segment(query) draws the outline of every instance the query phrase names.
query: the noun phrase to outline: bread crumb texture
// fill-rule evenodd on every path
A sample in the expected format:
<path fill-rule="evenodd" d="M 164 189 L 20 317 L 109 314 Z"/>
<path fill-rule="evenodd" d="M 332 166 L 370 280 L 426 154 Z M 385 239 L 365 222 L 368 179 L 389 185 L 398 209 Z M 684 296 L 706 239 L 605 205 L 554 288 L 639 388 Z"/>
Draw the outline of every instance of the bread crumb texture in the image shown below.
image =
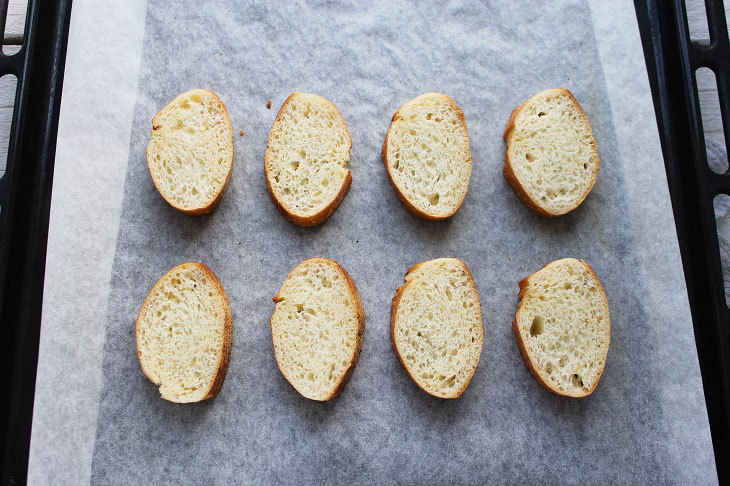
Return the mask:
<path fill-rule="evenodd" d="M 287 277 L 275 299 L 276 305 L 271 320 L 271 326 L 275 356 L 281 371 L 286 379 L 300 394 L 309 399 L 322 401 L 334 398 L 345 384 L 357 361 L 361 347 L 365 318 L 359 294 L 345 270 L 335 262 L 321 258 L 313 258 L 300 263 Z"/>
<path fill-rule="evenodd" d="M 443 398 L 455 398 L 461 395 L 468 385 L 478 365 L 483 343 L 483 329 L 479 294 L 467 266 L 457 258 L 442 258 L 421 263 L 409 270 L 405 277 L 406 284 L 398 290 L 394 302 L 391 331 L 393 345 L 400 360 L 408 373 L 418 386 L 431 395 Z"/>
<path fill-rule="evenodd" d="M 436 93 L 427 93 L 405 103 L 395 114 L 386 138 L 383 156 L 390 178 L 397 192 L 420 213 L 435 218 L 451 217 L 460 207 L 468 189 L 472 166 L 468 133 L 465 117 L 460 107 L 448 96 Z"/>
<path fill-rule="evenodd" d="M 152 120 L 153 128 L 147 150 L 147 161 L 153 181 L 163 197 L 173 206 L 184 211 L 195 211 L 212 205 L 226 188 L 233 167 L 233 131 L 230 119 L 225 106 L 215 94 L 203 89 L 195 89 L 179 95 L 161 110 Z"/>
<path fill-rule="evenodd" d="M 287 212 L 301 218 L 311 217 L 325 210 L 331 205 L 347 182 L 350 172 L 347 166 L 350 156 L 351 140 L 345 121 L 336 106 L 321 96 L 303 93 L 295 93 L 285 102 L 275 120 L 270 133 L 265 157 L 266 173 L 269 187 L 273 195 Z"/>
<path fill-rule="evenodd" d="M 594 185 L 600 165 L 596 144 L 590 124 L 580 105 L 569 91 L 564 89 L 550 89 L 532 97 L 521 107 L 513 122 L 513 128 L 507 135 L 507 158 L 517 181 L 531 201 L 550 215 L 555 216 L 565 214 L 580 205 Z"/>
<path fill-rule="evenodd" d="M 186 263 L 172 269 L 155 284 L 146 299 L 138 316 L 136 334 L 138 355 L 144 374 L 159 387 L 163 399 L 180 403 L 195 402 L 208 398 L 219 373 L 225 375 L 230 347 L 232 322 L 229 304 L 221 285 L 211 270 L 199 263 Z"/>
<path fill-rule="evenodd" d="M 610 322 L 607 298 L 600 282 L 590 266 L 575 259 L 569 258 L 552 262 L 521 283 L 521 300 L 515 320 L 514 329 L 528 367 L 547 388 L 561 395 L 576 397 L 586 396 L 596 388 L 604 367 L 610 340 Z"/>

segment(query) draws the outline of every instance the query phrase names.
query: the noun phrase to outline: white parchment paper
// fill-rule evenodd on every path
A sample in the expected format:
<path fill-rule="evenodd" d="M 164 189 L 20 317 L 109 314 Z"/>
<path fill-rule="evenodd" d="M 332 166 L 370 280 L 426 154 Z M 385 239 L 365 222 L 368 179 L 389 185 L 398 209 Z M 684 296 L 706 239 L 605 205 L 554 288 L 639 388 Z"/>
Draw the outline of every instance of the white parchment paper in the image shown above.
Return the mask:
<path fill-rule="evenodd" d="M 108 2 L 76 0 L 73 6 L 68 43 L 63 93 L 58 132 L 47 255 L 41 332 L 28 477 L 29 484 L 86 484 L 89 480 L 101 380 L 101 353 L 106 329 L 109 280 L 116 243 L 125 176 L 129 154 L 129 140 L 141 58 L 146 1 Z"/>
<path fill-rule="evenodd" d="M 126 7 L 125 42 L 79 46 L 78 64 L 69 63 L 59 135 L 30 479 L 106 484 L 359 483 L 708 483 L 717 482 L 688 305 L 647 78 L 632 3 L 565 1 L 523 5 L 507 2 L 400 3 L 224 3 L 162 2 Z M 166 270 L 183 261 L 203 261 L 215 271 L 227 290 L 234 316 L 234 337 L 229 374 L 218 398 L 185 407 L 165 402 L 139 370 L 134 341 L 134 320 L 147 291 Z M 539 387 L 522 363 L 510 326 L 517 304 L 517 282 L 550 261 L 569 256 L 585 259 L 596 270 L 608 293 L 612 322 L 612 341 L 603 377 L 594 395 L 581 401 L 560 398 Z M 312 255 L 333 258 L 346 268 L 360 289 L 367 317 L 362 356 L 349 384 L 339 399 L 323 405 L 302 399 L 280 375 L 273 356 L 268 319 L 274 307 L 270 300 L 293 265 Z M 425 395 L 407 378 L 391 351 L 388 332 L 390 301 L 408 267 L 425 259 L 455 255 L 469 264 L 481 294 L 486 339 L 481 361 L 470 387 L 458 401 L 443 401 Z M 576 95 L 593 124 L 602 164 L 595 190 L 578 210 L 558 220 L 544 220 L 521 205 L 501 175 L 504 151 L 501 133 L 512 109 L 537 91 L 564 86 Z M 351 131 L 353 186 L 338 211 L 323 225 L 305 230 L 286 223 L 267 198 L 263 165 L 266 138 L 279 106 L 293 90 L 319 93 L 338 105 Z M 405 101 L 430 90 L 449 94 L 464 110 L 469 127 L 474 168 L 468 195 L 460 211 L 449 222 L 429 223 L 409 215 L 394 196 L 380 159 L 380 147 L 393 112 Z M 154 190 L 143 158 L 152 116 L 172 97 L 195 86 L 211 89 L 227 104 L 235 130 L 235 166 L 229 190 L 213 215 L 195 218 L 176 213 Z M 93 140 L 87 141 L 77 132 L 85 117 L 105 111 L 111 97 L 118 108 L 106 120 L 120 128 L 111 139 L 127 143 L 101 149 L 108 127 L 83 125 Z M 76 3 L 71 33 L 94 30 L 85 23 L 110 15 L 109 8 Z M 74 79 L 73 67 L 126 65 L 117 85 L 106 77 Z M 83 199 L 72 180 L 82 173 L 104 201 Z M 62 151 L 62 133 L 77 138 Z M 65 437 L 79 426 L 81 440 Z M 86 88 L 96 80 L 100 92 Z"/>

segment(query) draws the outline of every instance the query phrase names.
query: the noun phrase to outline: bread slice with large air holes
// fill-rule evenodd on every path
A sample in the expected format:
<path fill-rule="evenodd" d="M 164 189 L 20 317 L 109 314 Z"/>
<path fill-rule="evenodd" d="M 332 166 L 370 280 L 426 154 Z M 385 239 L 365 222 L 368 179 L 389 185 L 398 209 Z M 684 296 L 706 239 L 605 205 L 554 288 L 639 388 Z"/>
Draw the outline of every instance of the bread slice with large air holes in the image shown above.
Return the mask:
<path fill-rule="evenodd" d="M 353 373 L 361 350 L 365 321 L 364 309 L 357 288 L 347 272 L 336 262 L 323 258 L 311 258 L 300 263 L 289 273 L 277 295 L 273 299 L 276 305 L 271 320 L 272 337 L 275 357 L 281 372 L 287 381 L 304 397 L 312 400 L 323 401 L 333 399 L 341 393 Z"/>
<path fill-rule="evenodd" d="M 519 303 L 517 312 L 513 322 L 513 328 L 521 354 L 528 369 L 541 385 L 557 394 L 570 397 L 583 397 L 593 393 L 603 372 L 610 341 L 610 321 L 607 297 L 597 275 L 588 264 L 570 257 L 552 262 L 520 282 Z"/>
<path fill-rule="evenodd" d="M 179 95 L 164 107 L 152 120 L 153 128 L 146 152 L 147 163 L 154 185 L 165 200 L 175 208 L 187 214 L 198 215 L 210 213 L 220 202 L 230 180 L 233 166 L 233 130 L 225 104 L 213 93 L 204 89 L 194 89 Z"/>
<path fill-rule="evenodd" d="M 472 167 L 469 138 L 465 117 L 460 107 L 448 96 L 437 93 L 427 93 L 407 102 L 396 111 L 392 118 L 392 124 L 386 135 L 381 154 L 387 173 L 397 197 L 411 213 L 429 220 L 442 220 L 453 216 L 461 206 L 467 193 Z"/>
<path fill-rule="evenodd" d="M 585 199 L 595 184 L 600 164 L 596 144 L 588 118 L 571 92 L 565 89 L 551 89 L 535 95 L 514 110 L 505 129 L 504 136 L 507 146 L 503 174 L 521 201 L 532 210 L 545 217 L 556 217 L 576 209 Z"/>
<path fill-rule="evenodd" d="M 162 398 L 172 402 L 183 403 L 196 402 L 214 397 L 222 387 L 229 363 L 233 323 L 228 299 L 221 283 L 213 272 L 206 265 L 199 263 L 185 263 L 170 270 L 151 289 L 142 306 L 136 322 L 136 339 L 138 356 L 144 375 L 159 387 Z"/>
<path fill-rule="evenodd" d="M 409 269 L 404 278 L 405 284 L 398 289 L 392 301 L 391 314 L 391 340 L 395 354 L 409 376 L 426 393 L 441 398 L 458 398 L 468 386 L 478 365 L 483 343 L 482 317 L 479 294 L 467 265 L 455 258 L 442 258 L 421 263 Z"/>
<path fill-rule="evenodd" d="M 288 221 L 301 226 L 312 226 L 322 223 L 337 209 L 348 191 L 352 181 L 351 173 L 347 166 L 350 156 L 351 138 L 341 113 L 333 103 L 318 95 L 296 92 L 285 101 L 276 117 L 269 135 L 267 149 L 265 153 L 265 168 L 267 184 L 272 201 Z"/>

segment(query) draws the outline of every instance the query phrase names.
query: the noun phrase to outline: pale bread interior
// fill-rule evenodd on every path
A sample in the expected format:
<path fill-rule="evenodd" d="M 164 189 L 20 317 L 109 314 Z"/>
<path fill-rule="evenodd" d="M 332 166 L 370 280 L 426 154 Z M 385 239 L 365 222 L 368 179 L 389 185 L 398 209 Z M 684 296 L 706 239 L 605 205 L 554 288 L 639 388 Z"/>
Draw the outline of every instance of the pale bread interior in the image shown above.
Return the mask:
<path fill-rule="evenodd" d="M 517 325 L 526 353 L 534 368 L 547 386 L 562 394 L 572 396 L 584 396 L 593 391 L 600 377 L 605 364 L 610 338 L 610 321 L 607 301 L 603 288 L 592 270 L 585 263 L 571 258 L 554 261 L 528 278 L 526 287 L 522 289 L 522 300 L 516 317 Z"/>
<path fill-rule="evenodd" d="M 591 127 L 581 107 L 570 93 L 562 88 L 542 92 L 526 102 L 514 121 L 514 128 L 508 138 L 508 152 L 509 162 L 518 181 L 533 203 L 553 215 L 565 214 L 579 205 L 593 186 L 599 167 L 599 159 Z"/>
<path fill-rule="evenodd" d="M 344 120 L 335 105 L 317 94 L 295 93 L 283 105 L 271 129 L 265 158 L 267 179 L 275 197 L 289 213 L 302 217 L 312 216 L 324 210 L 334 201 L 348 177 L 350 171 L 346 168 L 350 155 L 351 139 Z"/>
<path fill-rule="evenodd" d="M 398 303 L 394 318 L 393 337 L 394 344 L 409 373 L 419 386 L 432 395 L 445 398 L 454 398 L 459 396 L 468 384 L 476 369 L 482 349 L 483 335 L 479 294 L 465 264 L 456 258 L 443 258 L 422 263 L 409 271 L 405 278 L 406 285 Z"/>
<path fill-rule="evenodd" d="M 175 207 L 185 210 L 197 210 L 211 205 L 225 188 L 233 165 L 233 136 L 231 122 L 225 107 L 218 97 L 205 89 L 194 89 L 178 96 L 160 111 L 153 120 L 153 128 L 147 150 L 147 161 L 153 179 L 162 196 Z"/>
<path fill-rule="evenodd" d="M 398 111 L 387 136 L 386 163 L 393 182 L 411 205 L 421 212 L 434 217 L 449 217 L 458 210 L 467 192 L 472 166 L 467 126 L 461 109 L 446 95 L 428 92 L 404 104 Z"/>
<path fill-rule="evenodd" d="M 188 263 L 174 268 L 155 284 L 144 303 L 137 320 L 137 346 L 139 359 L 143 370 L 150 380 L 159 385 L 162 397 L 173 402 L 195 402 L 204 399 L 212 387 L 222 361 L 228 357 L 223 355 L 226 332 L 226 315 L 230 313 L 228 301 L 221 289 L 200 264 Z"/>
<path fill-rule="evenodd" d="M 332 397 L 359 353 L 359 320 L 360 298 L 355 288 L 348 285 L 347 278 L 337 263 L 324 259 L 309 259 L 298 265 L 288 276 L 275 299 L 277 303 L 271 321 L 275 356 L 282 374 L 301 395 L 312 400 L 328 400 Z"/>

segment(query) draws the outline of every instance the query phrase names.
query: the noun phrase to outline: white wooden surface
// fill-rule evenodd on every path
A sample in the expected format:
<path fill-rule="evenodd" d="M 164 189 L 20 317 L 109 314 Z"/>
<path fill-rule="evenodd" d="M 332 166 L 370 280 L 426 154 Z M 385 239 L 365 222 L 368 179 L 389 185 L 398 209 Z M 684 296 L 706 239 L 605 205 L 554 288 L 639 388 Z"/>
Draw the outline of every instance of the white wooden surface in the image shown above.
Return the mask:
<path fill-rule="evenodd" d="M 7 157 L 7 153 L 15 95 L 16 79 L 12 76 L 3 76 L 0 80 L 0 178 L 4 175 Z M 18 51 L 22 43 L 27 5 L 27 0 L 10 0 L 6 20 L 2 49 L 4 54 L 12 54 Z"/>
<path fill-rule="evenodd" d="M 10 0 L 8 9 L 4 39 L 4 44 L 13 44 L 18 45 L 22 43 L 27 2 L 24 0 Z"/>
<path fill-rule="evenodd" d="M 719 172 L 724 172 L 728 167 L 728 156 L 722 127 L 721 114 L 717 92 L 717 87 L 714 73 L 706 68 L 701 68 L 696 73 L 698 93 L 702 115 L 702 120 L 708 154 L 708 159 L 712 160 L 711 168 Z M 686 0 L 685 2 L 691 39 L 700 44 L 710 44 L 709 31 L 705 9 L 704 0 Z M 730 0 L 725 0 L 725 7 L 726 19 L 730 19 Z"/>

